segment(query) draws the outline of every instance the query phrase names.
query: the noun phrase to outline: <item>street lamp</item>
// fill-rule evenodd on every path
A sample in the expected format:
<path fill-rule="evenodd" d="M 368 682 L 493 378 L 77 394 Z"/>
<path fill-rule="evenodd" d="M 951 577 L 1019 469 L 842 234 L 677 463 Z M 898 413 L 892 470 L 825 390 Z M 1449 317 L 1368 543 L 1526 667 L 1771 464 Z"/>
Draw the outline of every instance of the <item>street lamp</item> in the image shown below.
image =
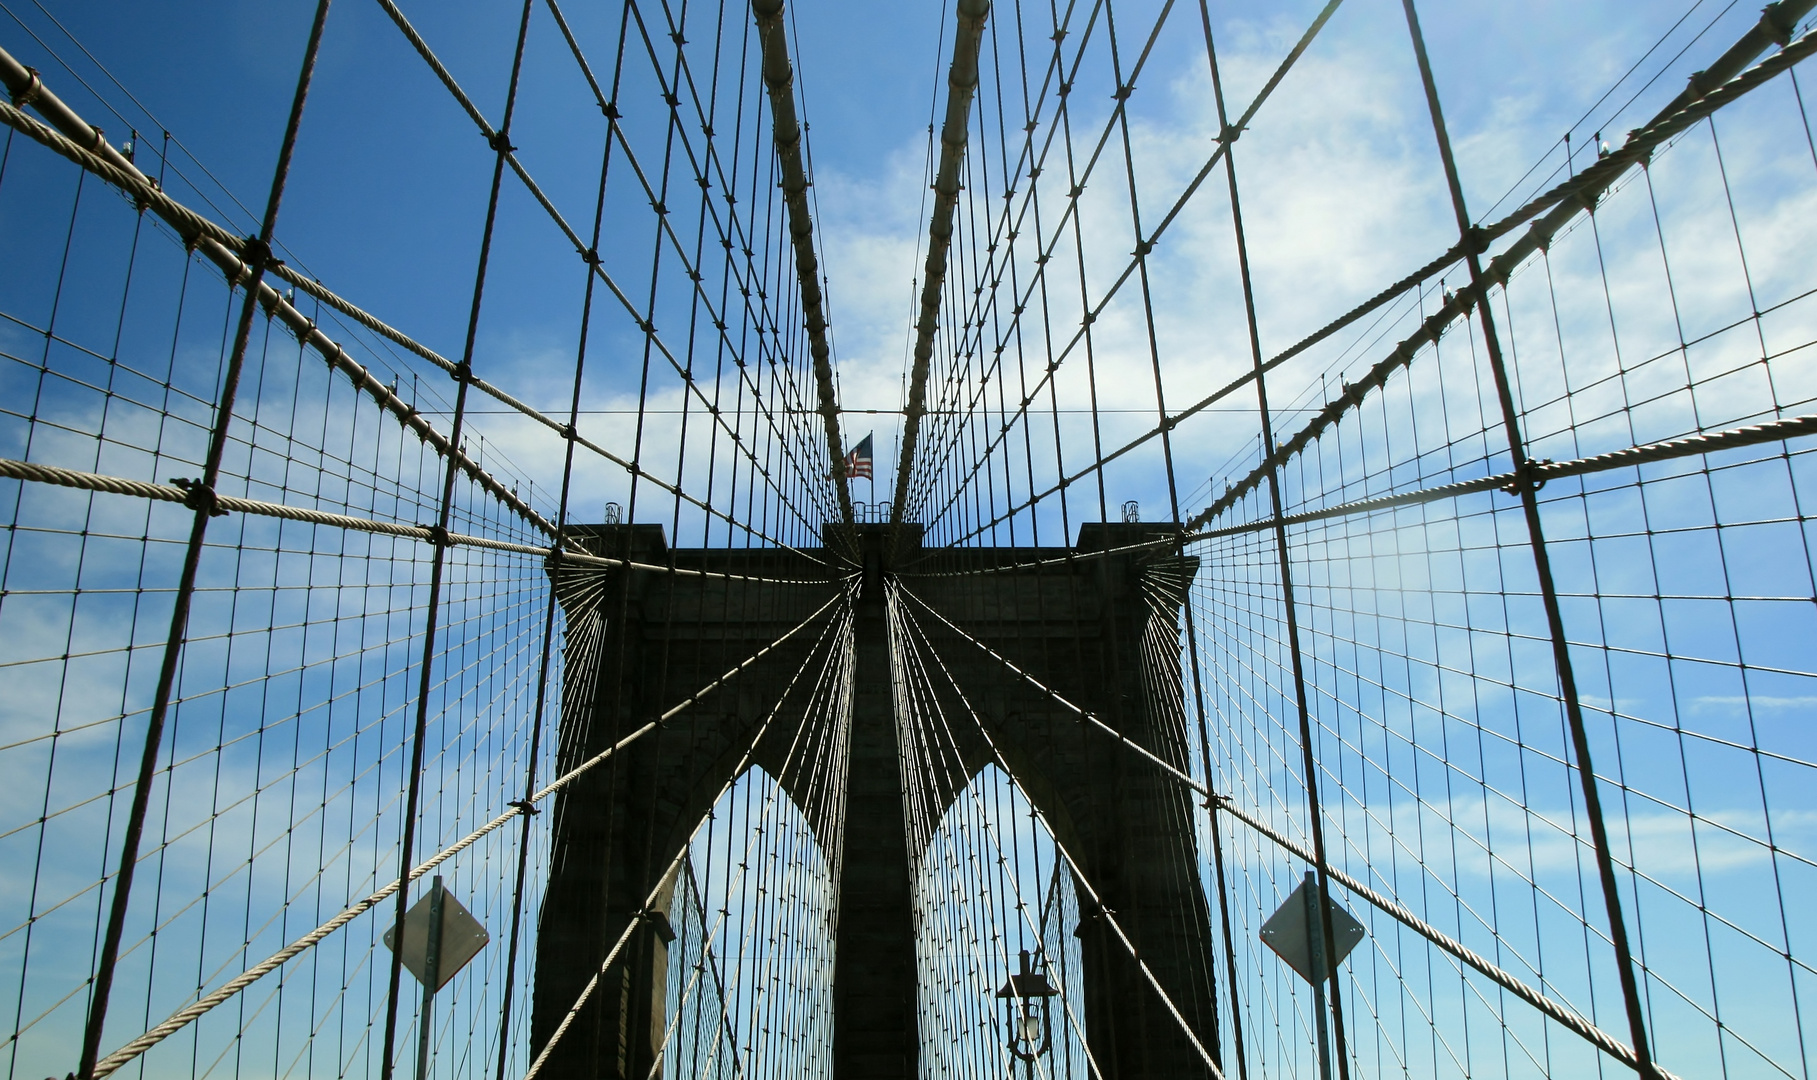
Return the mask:
<path fill-rule="evenodd" d="M 1051 1030 L 1048 999 L 1060 994 L 1047 980 L 1043 972 L 1031 970 L 1029 952 L 1023 949 L 1020 953 L 1020 973 L 1011 975 L 995 996 L 1005 1000 L 1008 1012 L 1009 1048 L 1017 1058 L 1031 1063 L 1048 1049 L 1051 1038 Z"/>

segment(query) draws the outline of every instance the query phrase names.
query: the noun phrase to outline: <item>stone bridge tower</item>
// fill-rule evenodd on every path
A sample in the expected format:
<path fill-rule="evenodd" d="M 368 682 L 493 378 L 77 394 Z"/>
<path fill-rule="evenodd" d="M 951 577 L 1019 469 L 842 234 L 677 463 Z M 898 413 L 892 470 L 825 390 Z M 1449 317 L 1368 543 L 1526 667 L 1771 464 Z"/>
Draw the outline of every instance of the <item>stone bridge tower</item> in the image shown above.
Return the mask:
<path fill-rule="evenodd" d="M 891 671 L 885 581 L 891 580 L 1053 690 L 1181 770 L 1189 769 L 1177 615 L 1197 563 L 1139 543 L 1175 531 L 1157 524 L 1087 524 L 1074 547 L 969 549 L 955 554 L 922 551 L 918 526 L 859 525 L 839 548 L 863 553 L 854 613 L 856 670 L 835 954 L 834 1073 L 837 1080 L 909 1080 L 919 1075 L 912 878 Z M 1183 786 L 935 619 L 918 620 L 989 731 L 1013 778 L 1045 816 L 1203 1045 L 1219 1057 L 1210 924 L 1189 794 Z M 813 646 L 805 633 L 779 647 L 736 679 L 567 789 L 556 803 L 552 869 L 541 918 L 531 1044 L 543 1046 L 741 760 L 754 732 Z M 596 754 L 774 640 L 837 594 L 837 585 L 801 586 L 641 571 L 568 568 L 556 575 L 568 628 L 560 752 L 564 767 Z M 1080 888 L 1085 1023 L 1090 1053 L 1107 1080 L 1196 1077 L 1208 1071 L 1147 979 Z M 640 930 L 543 1069 L 543 1076 L 568 1080 L 645 1080 L 662 1036 L 666 956 L 660 935 Z M 816 568 L 789 551 L 668 549 L 659 526 L 587 528 L 584 539 L 599 554 L 754 578 L 809 577 Z M 765 733 L 753 757 L 801 807 L 810 805 L 783 760 L 806 701 L 798 690 Z M 947 807 L 993 758 L 984 737 L 955 724 L 961 767 L 934 778 L 927 805 Z M 833 820 L 808 820 L 830 850 Z M 951 687 L 948 715 L 967 715 Z"/>

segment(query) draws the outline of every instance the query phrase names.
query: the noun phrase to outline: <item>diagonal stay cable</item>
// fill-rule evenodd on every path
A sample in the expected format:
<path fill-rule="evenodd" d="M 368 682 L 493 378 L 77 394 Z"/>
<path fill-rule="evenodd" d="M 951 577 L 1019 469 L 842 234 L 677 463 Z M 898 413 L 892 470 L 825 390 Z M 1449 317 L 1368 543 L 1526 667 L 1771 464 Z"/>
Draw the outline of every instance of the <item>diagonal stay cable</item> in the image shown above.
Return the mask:
<path fill-rule="evenodd" d="M 257 290 L 272 259 L 271 248 L 305 108 L 314 78 L 331 0 L 317 0 L 258 234 L 248 240 L 248 276 L 229 355 L 222 370 L 201 475 L 187 482 L 190 497 L 184 502 L 194 513 L 144 735 L 142 753 L 123 833 L 108 917 L 96 956 L 77 1074 L 91 1080 L 99 1053 L 136 871 L 153 782 L 191 626 L 190 617 L 209 521 L 219 513 L 215 501 L 258 306 Z"/>
<path fill-rule="evenodd" d="M 1353 894 L 1365 900 L 1432 943 L 1630 1068 L 1637 1068 L 1637 1060 L 1631 1047 L 1596 1026 L 1568 1006 L 1553 1000 L 1428 923 L 1396 900 L 1378 892 L 1334 865 L 1328 870 L 1331 878 Z M 1237 820 L 1303 861 L 1312 862 L 1310 851 L 1235 805 L 1229 796 L 1211 796 L 1215 808 Z M 1652 1068 L 1668 1078 L 1675 1076 L 1655 1063 Z"/>
<path fill-rule="evenodd" d="M 1083 887 L 1104 921 L 1127 951 L 1131 959 L 1186 1036 L 1215 1080 L 1224 1080 L 1224 1074 L 1135 946 L 1078 862 L 1064 844 L 1044 813 L 1029 795 L 1027 789 L 1001 752 L 983 719 L 938 653 L 930 649 L 932 655 L 986 742 L 996 763 L 1024 794 L 1032 813 L 1038 817 L 1057 851 L 1066 862 L 1078 884 Z"/>
<path fill-rule="evenodd" d="M 1015 412 L 1017 422 L 1025 418 L 1029 405 L 1054 377 L 1058 368 L 1083 341 L 1091 325 L 1099 318 L 1150 253 L 1158 240 L 1179 217 L 1224 156 L 1228 145 L 1240 135 L 1332 16 L 1342 0 L 1329 0 L 1236 122 L 1220 133 L 1217 147 L 1146 237 L 1139 237 L 1130 260 L 1099 299 L 1086 310 L 1079 326 L 1047 367 Z M 1067 212 L 1063 213 L 1037 262 L 1044 267 L 1059 244 L 1071 215 L 1076 213 L 1078 186 L 1071 192 Z M 1024 295 L 1018 300 L 1004 338 L 1018 328 L 1021 316 L 1044 274 L 1039 272 L 1032 276 Z M 1034 196 L 1032 183 L 1023 201 L 1025 215 Z M 1007 432 L 1002 430 L 987 445 L 987 454 Z M 985 524 L 965 535 L 968 539 L 990 527 Z M 1100 150 L 1111 129 L 1108 125 L 1099 145 Z M 1053 490 L 1071 483 L 1067 480 Z"/>
<path fill-rule="evenodd" d="M 1409 336 L 1291 437 L 1278 444 L 1272 456 L 1186 524 L 1189 532 L 1204 525 L 1251 491 L 1276 465 L 1285 464 L 1382 384 L 1397 370 L 1410 364 L 1423 345 L 1436 343 L 1453 321 L 1471 314 L 1493 285 L 1505 285 L 1520 263 L 1541 250 L 1564 225 L 1583 213 L 1626 171 L 1652 153 L 1652 148 L 1817 52 L 1817 32 L 1809 33 L 1702 98 L 1630 135 L 1622 148 L 1581 173 L 1575 196 L 1533 224 L 1525 235 L 1484 267 L 1482 279 L 1462 287 Z"/>
<path fill-rule="evenodd" d="M 433 526 L 401 524 L 259 500 L 217 495 L 216 508 L 224 512 L 250 514 L 431 542 L 444 539 L 451 544 L 549 558 L 560 552 L 563 565 L 603 568 L 623 568 L 652 573 L 763 584 L 824 585 L 831 582 L 824 578 L 782 578 L 720 572 L 599 555 L 567 547 L 539 546 L 451 532 L 442 535 Z M 181 503 L 190 496 L 185 488 L 10 459 L 0 458 L 0 477 L 32 481 L 85 490 Z"/>
<path fill-rule="evenodd" d="M 1142 49 L 1113 96 L 1115 103 L 1103 123 L 1096 140 L 1067 196 L 1067 204 L 1056 224 L 1053 241 L 1037 264 L 1045 266 L 1064 230 L 1078 211 L 1079 198 L 1092 177 L 1112 136 L 1127 119 L 1128 104 L 1161 36 L 1166 21 L 1172 10 L 1174 0 L 1167 0 L 1157 15 Z M 986 248 L 987 262 L 979 271 L 981 278 L 989 278 L 989 296 L 978 306 L 982 288 L 975 285 L 973 304 L 961 326 L 976 326 L 976 335 L 971 346 L 961 341 L 960 350 L 969 358 L 982 353 L 984 343 L 985 317 L 998 307 L 998 285 L 1014 254 L 1013 242 L 1019 232 L 1012 221 L 1012 201 L 1016 191 L 1012 185 L 1004 193 L 1005 204 L 999 215 L 999 221 L 992 225 Z M 1086 47 L 1097 24 L 1097 7 L 1075 52 L 1070 77 L 1061 82 L 1059 89 L 1059 103 L 1054 121 L 1050 123 L 1047 140 L 1039 159 L 1034 158 L 1032 141 L 1033 125 L 1029 126 L 1017 159 L 1018 171 L 1026 154 L 1031 164 L 1029 175 L 1031 191 L 1024 199 L 1018 219 L 1027 220 L 1033 198 L 1033 182 L 1044 166 L 1047 154 L 1052 150 L 1055 136 L 1060 130 L 1060 121 L 1070 116 L 1071 89 L 1077 82 L 1079 68 L 1083 64 Z M 1030 292 L 1016 308 L 1008 328 L 999 336 L 992 360 L 965 412 L 966 420 L 975 412 L 985 384 L 1000 372 L 1002 355 L 1010 336 L 1018 333 L 1017 319 L 1025 309 L 1028 298 L 1037 282 L 1032 278 Z M 965 421 L 959 419 L 948 426 L 952 436 L 943 443 L 948 458 L 956 450 L 959 431 Z M 957 486 L 962 489 L 984 464 L 995 444 L 994 439 Z M 1286 63 L 1291 64 L 1323 23 L 1323 17 L 1304 36 L 1299 50 L 1290 55 Z M 1050 64 L 1047 77 L 1058 69 L 1059 57 L 1056 48 L 1056 58 Z M 1135 252 L 1139 263 L 1146 255 L 1151 243 Z M 998 266 L 997 248 L 1005 247 L 1002 267 Z M 953 504 L 951 499 L 946 507 L 933 520 L 938 520 Z M 1285 74 L 1284 66 L 1276 70 L 1277 79 Z M 1328 7 L 1326 18 L 1336 6 L 1335 0 Z M 1042 97 L 1044 101 L 1047 87 L 1044 79 Z M 1045 271 L 1037 271 L 1037 278 Z M 950 403 L 957 404 L 956 398 Z"/>
<path fill-rule="evenodd" d="M 598 257 L 570 224 L 517 157 L 515 151 L 491 125 L 393 0 L 376 0 L 473 122 L 482 136 L 502 154 L 504 160 L 594 274 L 630 316 L 714 420 L 731 435 L 730 426 L 655 329 L 655 325 L 640 314 L 636 303 L 604 268 Z M 695 270 L 667 220 L 667 213 L 659 211 L 665 237 L 675 246 L 690 274 Z M 791 513 L 801 516 L 767 470 L 758 470 Z M 714 309 L 701 281 L 693 281 L 697 302 Z M 715 321 L 727 347 L 733 347 L 723 322 L 715 313 Z M 747 447 L 746 455 L 757 461 Z"/>
<path fill-rule="evenodd" d="M 701 829 L 715 819 L 714 809 L 720 798 L 737 784 L 769 729 L 802 675 L 814 661 L 821 645 L 831 636 L 844 633 L 851 620 L 850 595 L 844 592 L 834 600 L 847 599 L 838 621 L 830 623 L 808 656 L 796 671 L 754 735 L 737 765 L 728 772 L 729 778 L 707 804 L 708 809 L 692 829 L 642 905 L 641 910 L 650 911 L 660 898 L 660 894 L 681 861 L 687 857 L 694 839 Z M 632 917 L 526 1072 L 523 1080 L 534 1080 L 582 1010 L 598 985 L 600 978 L 610 969 L 642 920 Z M 798 725 L 788 756 L 792 759 L 806 728 Z M 820 677 L 824 677 L 833 663 L 830 649 L 828 660 L 822 664 Z M 747 836 L 745 852 L 748 860 L 751 838 Z"/>
<path fill-rule="evenodd" d="M 759 273 L 753 259 L 752 240 L 731 199 L 727 221 L 721 221 L 716 203 L 704 198 L 702 204 L 713 222 L 715 236 L 728 253 L 736 248 L 744 253 L 743 265 L 728 259 L 725 265 L 732 280 L 736 281 L 746 317 L 757 324 L 760 359 L 781 356 L 760 333 L 767 320 L 774 327 L 776 320 L 766 305 L 753 305 L 749 296 Z M 654 208 L 664 202 L 626 136 L 616 105 L 608 100 L 556 0 L 545 0 L 600 110 L 609 119 L 608 137 L 623 153 L 644 194 Z M 659 229 L 694 284 L 694 291 L 726 349 L 737 355 L 730 340 L 724 312 L 717 310 L 705 292 L 704 279 L 666 213 L 658 213 Z M 678 49 L 676 58 L 688 78 L 695 115 L 706 137 L 705 163 L 711 165 L 722 191 L 731 192 L 722 157 L 716 149 L 714 126 L 703 111 L 685 51 Z M 651 63 L 651 70 L 664 101 L 679 100 L 679 94 L 662 68 L 640 8 L 635 3 L 627 5 Z M 702 191 L 713 184 L 685 126 L 677 125 L 674 133 Z M 754 393 L 753 403 L 774 432 L 780 432 L 773 407 L 762 396 L 747 363 L 738 363 L 738 379 Z M 801 474 L 819 476 L 820 469 L 801 464 L 791 443 L 785 443 L 782 450 Z M 816 503 L 830 510 L 829 491 L 816 487 L 813 493 Z M 682 32 L 670 17 L 670 38 Z"/>
<path fill-rule="evenodd" d="M 1817 435 L 1817 415 L 1805 415 L 1641 445 L 1564 462 L 1536 461 L 1527 472 L 1536 485 L 1555 478 L 1578 476 L 1813 435 Z M 1486 491 L 1509 491 L 1522 479 L 1516 472 L 1504 472 L 1449 484 L 1358 500 L 1333 506 L 1285 515 L 1279 521 L 1289 526 L 1456 498 Z M 1270 517 L 1229 526 L 1188 533 L 1178 538 L 1183 543 L 1203 541 L 1272 528 L 1276 519 Z"/>
<path fill-rule="evenodd" d="M 792 628 L 706 686 L 579 765 L 414 868 L 407 875 L 350 906 L 326 922 L 185 1008 L 100 1060 L 91 1075 L 96 1080 L 108 1076 L 290 960 L 298 956 L 472 844 L 516 818 L 534 811 L 536 805 L 630 745 L 656 730 L 818 620 L 845 595 L 841 591 Z M 822 631 L 822 641 L 833 625 Z"/>
<path fill-rule="evenodd" d="M 1033 675 L 947 619 L 925 601 L 905 588 L 899 590 L 951 631 L 958 635 L 1001 664 L 1014 674 L 1090 725 L 1097 728 L 1118 741 L 1123 746 L 1205 795 L 1210 793 L 1189 775 L 1134 741 L 1090 711 L 1072 702 L 1043 683 Z"/>
<path fill-rule="evenodd" d="M 966 577 L 999 573 L 1012 573 L 1058 565 L 1072 565 L 1084 560 L 1139 553 L 1151 553 L 1159 549 L 1174 548 L 1199 536 L 1184 536 L 1170 529 L 1155 539 L 1132 544 L 1076 552 L 1068 551 L 1064 555 L 1024 562 L 1014 562 L 983 566 L 965 570 L 936 570 L 910 571 L 899 569 L 894 572 L 900 578 L 915 578 Z M 909 565 L 944 561 L 954 553 L 950 550 L 935 549 Z M 967 556 L 976 559 L 976 549 L 964 549 Z"/>
<path fill-rule="evenodd" d="M 1534 223 L 1524 236 L 1492 260 L 1480 278 L 1462 287 L 1415 331 L 1329 404 L 1295 435 L 1279 443 L 1273 454 L 1227 492 L 1185 525 L 1189 532 L 1208 523 L 1256 487 L 1276 467 L 1288 461 L 1386 381 L 1394 371 L 1410 364 L 1415 354 L 1428 343 L 1436 343 L 1453 321 L 1465 317 L 1486 299 L 1489 288 L 1505 284 L 1520 264 L 1547 245 L 1556 232 L 1589 208 L 1627 169 L 1643 160 L 1655 146 L 1817 52 L 1817 33 L 1807 33 L 1777 54 L 1686 107 L 1630 135 L 1625 146 L 1579 176 L 1583 182 L 1574 197 Z"/>
<path fill-rule="evenodd" d="M 159 214 L 180 236 L 214 262 L 230 284 L 243 284 L 250 274 L 240 255 L 245 242 L 172 200 L 97 135 L 94 151 L 0 100 L 0 123 L 5 123 L 93 173 Z M 557 529 L 519 496 L 452 443 L 412 405 L 349 354 L 266 282 L 256 285 L 260 305 L 354 384 L 441 456 L 453 456 L 461 471 L 530 525 L 553 537 Z M 467 384 L 704 513 L 818 564 L 825 561 L 717 508 L 579 434 L 570 427 L 471 374 Z M 304 291 L 452 374 L 458 366 L 308 279 L 286 277 Z M 0 49 L 0 79 L 12 84 L 14 60 Z M 40 88 L 36 106 L 60 105 L 48 89 Z M 56 120 L 62 128 L 67 118 L 87 129 L 87 124 L 71 113 Z M 271 269 L 282 277 L 288 269 L 279 264 Z"/>
<path fill-rule="evenodd" d="M 49 127 L 10 104 L 0 100 L 0 121 L 23 133 L 117 187 L 137 201 L 158 212 L 187 244 L 193 245 L 218 266 L 231 286 L 247 285 L 252 276 L 248 264 L 240 259 L 247 241 L 234 237 L 168 198 L 98 134 L 40 85 L 34 104 L 54 120 L 58 126 L 88 131 L 93 150 Z M 425 421 L 420 414 L 350 356 L 266 282 L 254 285 L 259 304 L 268 314 L 281 319 L 302 342 L 319 352 L 330 364 L 348 374 L 354 383 L 444 457 L 452 453 L 462 470 L 525 521 L 550 534 L 554 527 Z M 12 87 L 15 74 L 27 70 L 0 49 L 0 80 Z"/>
<path fill-rule="evenodd" d="M 1477 227 L 1474 237 L 1479 247 L 1549 208 L 1519 241 L 1493 260 L 1486 272 L 1490 284 L 1502 283 L 1524 259 L 1545 246 L 1551 236 L 1588 207 L 1633 165 L 1647 160 L 1655 149 L 1696 122 L 1747 94 L 1817 51 L 1817 42 L 1809 32 L 1735 78 L 1630 133 L 1622 147 L 1495 225 Z M 1134 439 L 958 538 L 960 543 L 1062 491 L 1252 383 L 1257 373 L 1248 371 Z M 1401 294 L 1466 256 L 1462 243 L 1266 361 L 1262 372 L 1271 371 L 1376 310 Z M 1477 300 L 1473 286 L 1464 286 L 1377 367 L 1387 372 L 1406 363 L 1421 344 L 1436 339 L 1450 323 L 1469 314 Z M 1362 398 L 1366 379 L 1351 385 L 1352 394 L 1340 398 L 1313 422 L 1321 429 Z M 1245 492 L 1266 477 L 1266 462 L 1246 479 Z M 1190 527 L 1195 528 L 1217 516 L 1209 510 Z M 1214 504 L 1217 514 L 1227 507 Z"/>
<path fill-rule="evenodd" d="M 1817 0 L 1784 0 L 1767 6 L 1758 23 L 1704 71 L 1694 76 L 1690 86 L 1656 115 L 1647 127 L 1694 103 L 1700 96 L 1725 84 L 1771 44 L 1787 45 L 1799 19 L 1817 5 Z M 1625 168 L 1635 160 L 1644 160 L 1655 144 L 1638 145 L 1638 132 L 1631 132 L 1622 150 L 1610 156 L 1623 161 L 1603 160 L 1536 197 L 1494 224 L 1477 227 L 1473 240 L 1478 251 L 1542 213 L 1564 203 L 1581 199 L 1586 189 L 1601 182 L 1598 172 Z M 1272 358 L 1264 367 L 1269 371 L 1374 311 L 1408 289 L 1427 280 L 1468 255 L 1468 244 L 1463 240 L 1441 255 Z M 1153 438 L 1253 379 L 1252 371 L 1205 400 L 1175 416 L 1079 475 L 1009 511 L 1012 515 Z M 1256 110 L 1253 104 L 1233 132 L 1225 132 L 1234 139 Z M 978 529 L 979 533 L 1000 522 L 1000 518 Z M 1019 316 L 1024 308 L 1019 305 L 1014 313 Z M 1215 153 L 1207 169 L 1218 160 Z"/>
<path fill-rule="evenodd" d="M 1420 918 L 1405 906 L 1334 866 L 1328 869 L 1333 880 L 1496 983 L 1629 1067 L 1635 1066 L 1634 1051 L 1615 1036 L 1601 1030 L 1570 1007 L 1557 1002 Z M 1049 688 L 947 620 L 904 587 L 899 590 L 936 619 L 1010 669 L 1065 708 L 1116 736 L 1129 748 L 1185 784 L 1219 810 L 1229 814 L 1304 861 L 1311 862 L 1311 852 L 1240 809 L 1228 796 L 1213 793 L 1208 787 L 1118 734 L 1091 714 Z"/>

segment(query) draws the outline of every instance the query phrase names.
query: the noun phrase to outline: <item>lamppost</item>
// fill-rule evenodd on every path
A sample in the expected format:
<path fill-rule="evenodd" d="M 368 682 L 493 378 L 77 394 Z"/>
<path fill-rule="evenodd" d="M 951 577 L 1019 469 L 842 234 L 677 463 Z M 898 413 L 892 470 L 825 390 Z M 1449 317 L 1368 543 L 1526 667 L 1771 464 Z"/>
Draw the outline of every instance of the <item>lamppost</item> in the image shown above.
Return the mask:
<path fill-rule="evenodd" d="M 1020 973 L 1011 975 L 996 995 L 1006 1003 L 1009 1037 L 1007 1046 L 1016 1057 L 1028 1063 L 1029 1075 L 1033 1076 L 1033 1063 L 1037 1057 L 1046 1052 L 1051 1041 L 1051 1028 L 1049 999 L 1061 993 L 1046 980 L 1045 973 L 1031 969 L 1029 951 L 1020 950 Z"/>

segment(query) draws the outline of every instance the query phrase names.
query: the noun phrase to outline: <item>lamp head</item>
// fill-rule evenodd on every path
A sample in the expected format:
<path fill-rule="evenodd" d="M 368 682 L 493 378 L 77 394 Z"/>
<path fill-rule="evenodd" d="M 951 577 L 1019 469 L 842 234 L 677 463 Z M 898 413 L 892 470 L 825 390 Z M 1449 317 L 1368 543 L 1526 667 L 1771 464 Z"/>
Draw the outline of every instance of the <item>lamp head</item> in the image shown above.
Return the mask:
<path fill-rule="evenodd" d="M 995 996 L 1005 1001 L 1009 1011 L 1010 1036 L 1009 1049 L 1021 1060 L 1030 1061 L 1047 1050 L 1048 1000 L 1061 992 L 1049 983 L 1044 973 L 1031 968 L 1029 951 L 1023 949 L 1020 954 L 1020 972 L 1011 975 Z"/>

